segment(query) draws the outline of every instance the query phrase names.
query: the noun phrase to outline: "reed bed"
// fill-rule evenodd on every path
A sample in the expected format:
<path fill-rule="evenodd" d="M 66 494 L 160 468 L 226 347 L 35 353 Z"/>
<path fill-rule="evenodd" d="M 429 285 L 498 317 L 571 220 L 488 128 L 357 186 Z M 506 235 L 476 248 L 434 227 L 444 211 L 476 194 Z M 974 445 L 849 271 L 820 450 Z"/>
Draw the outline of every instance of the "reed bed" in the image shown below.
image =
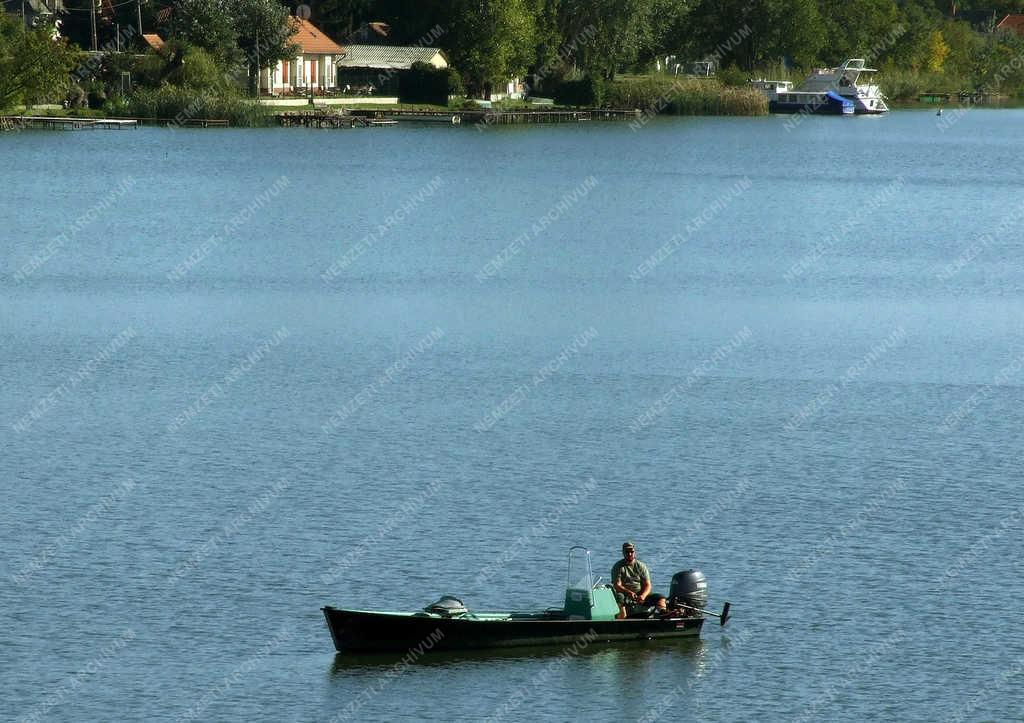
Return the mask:
<path fill-rule="evenodd" d="M 609 107 L 620 108 L 637 108 L 652 114 L 753 116 L 768 114 L 767 99 L 763 93 L 753 88 L 726 87 L 714 79 L 701 79 L 648 76 L 635 76 L 619 79 L 608 83 L 605 90 L 604 104 Z"/>
<path fill-rule="evenodd" d="M 128 97 L 110 101 L 105 109 L 109 114 L 141 118 L 166 119 L 171 122 L 184 123 L 194 119 L 225 120 L 234 127 L 261 127 L 269 124 L 269 117 L 262 107 L 235 95 L 224 95 L 209 91 L 200 91 L 170 86 L 164 86 L 157 89 L 138 89 Z"/>

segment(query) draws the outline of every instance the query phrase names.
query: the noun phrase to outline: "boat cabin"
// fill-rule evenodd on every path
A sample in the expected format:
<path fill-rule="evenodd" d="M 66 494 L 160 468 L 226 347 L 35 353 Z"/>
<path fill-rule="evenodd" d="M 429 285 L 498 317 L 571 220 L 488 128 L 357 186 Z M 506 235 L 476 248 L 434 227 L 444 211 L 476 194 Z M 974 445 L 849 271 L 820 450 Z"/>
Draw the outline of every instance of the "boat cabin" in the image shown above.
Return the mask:
<path fill-rule="evenodd" d="M 766 94 L 769 100 L 775 100 L 780 93 L 785 93 L 791 91 L 793 84 L 789 81 L 759 79 L 750 81 L 751 87 Z"/>

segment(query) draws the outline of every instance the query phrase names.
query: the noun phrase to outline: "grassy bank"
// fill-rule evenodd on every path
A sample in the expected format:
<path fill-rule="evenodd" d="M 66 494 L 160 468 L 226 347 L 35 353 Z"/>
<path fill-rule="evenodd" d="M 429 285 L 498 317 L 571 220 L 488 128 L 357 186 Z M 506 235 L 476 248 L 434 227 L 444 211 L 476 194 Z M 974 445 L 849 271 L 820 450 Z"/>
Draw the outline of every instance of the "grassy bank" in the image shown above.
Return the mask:
<path fill-rule="evenodd" d="M 646 76 L 621 76 L 605 85 L 603 106 L 614 108 L 636 108 L 652 112 L 676 115 L 705 115 L 750 116 L 764 115 L 768 113 L 767 101 L 764 94 L 752 88 L 727 86 L 717 79 L 703 79 L 650 75 Z"/>

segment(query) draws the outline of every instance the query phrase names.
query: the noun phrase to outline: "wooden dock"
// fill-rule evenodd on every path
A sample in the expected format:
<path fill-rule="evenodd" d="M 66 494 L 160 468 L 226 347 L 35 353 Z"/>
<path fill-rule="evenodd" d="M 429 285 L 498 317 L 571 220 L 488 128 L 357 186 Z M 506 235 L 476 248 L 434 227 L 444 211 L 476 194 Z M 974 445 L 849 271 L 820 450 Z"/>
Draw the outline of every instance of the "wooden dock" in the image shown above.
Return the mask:
<path fill-rule="evenodd" d="M 505 111 L 490 109 L 471 110 L 435 111 L 396 109 L 353 109 L 348 112 L 352 116 L 373 119 L 387 119 L 399 121 L 434 122 L 452 125 L 510 125 L 548 123 L 576 123 L 597 120 L 631 120 L 637 118 L 642 112 L 638 110 L 599 109 L 563 110 L 517 110 Z"/>
<path fill-rule="evenodd" d="M 131 119 L 103 119 L 68 117 L 27 116 L 0 116 L 0 130 L 42 129 L 49 130 L 77 130 L 120 129 L 135 128 L 138 124 L 137 120 Z"/>
<path fill-rule="evenodd" d="M 988 104 L 1000 102 L 1005 96 L 995 93 L 991 93 L 981 90 L 970 91 L 964 90 L 955 94 L 947 92 L 926 92 L 918 95 L 918 101 L 922 103 L 933 103 L 950 102 L 955 101 L 961 104 Z"/>
<path fill-rule="evenodd" d="M 390 126 L 398 124 L 396 120 L 367 117 L 317 110 L 319 111 L 301 111 L 278 113 L 277 117 L 279 124 L 283 127 L 331 128 L 345 128 Z"/>

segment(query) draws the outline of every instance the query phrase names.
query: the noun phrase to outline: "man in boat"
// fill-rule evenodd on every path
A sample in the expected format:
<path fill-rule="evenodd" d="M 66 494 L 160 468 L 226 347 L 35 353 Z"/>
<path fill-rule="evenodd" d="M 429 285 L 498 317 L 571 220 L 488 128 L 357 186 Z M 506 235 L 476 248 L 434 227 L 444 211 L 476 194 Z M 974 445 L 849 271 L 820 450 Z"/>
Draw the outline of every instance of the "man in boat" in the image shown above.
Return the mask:
<path fill-rule="evenodd" d="M 619 619 L 625 618 L 628 614 L 628 607 L 642 605 L 652 589 L 650 574 L 647 565 L 637 559 L 635 548 L 632 542 L 626 541 L 622 546 L 623 558 L 614 564 L 611 573 L 612 586 L 619 606 Z"/>

